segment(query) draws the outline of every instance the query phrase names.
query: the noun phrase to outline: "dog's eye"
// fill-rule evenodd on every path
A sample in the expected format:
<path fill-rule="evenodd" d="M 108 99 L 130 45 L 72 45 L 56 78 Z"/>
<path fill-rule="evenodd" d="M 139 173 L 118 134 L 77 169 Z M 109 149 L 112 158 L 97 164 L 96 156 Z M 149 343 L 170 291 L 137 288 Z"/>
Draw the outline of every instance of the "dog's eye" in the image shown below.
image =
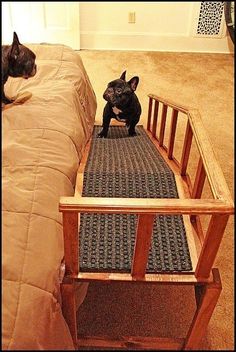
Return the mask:
<path fill-rule="evenodd" d="M 122 93 L 122 89 L 121 88 L 117 88 L 116 91 L 117 94 L 121 94 Z"/>

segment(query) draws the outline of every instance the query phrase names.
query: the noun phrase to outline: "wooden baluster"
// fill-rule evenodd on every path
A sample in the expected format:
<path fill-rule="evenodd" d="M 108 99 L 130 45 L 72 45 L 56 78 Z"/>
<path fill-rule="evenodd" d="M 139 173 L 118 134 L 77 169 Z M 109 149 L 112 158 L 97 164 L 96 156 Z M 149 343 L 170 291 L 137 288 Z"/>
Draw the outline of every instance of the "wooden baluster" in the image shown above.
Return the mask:
<path fill-rule="evenodd" d="M 72 279 L 68 279 L 64 278 L 63 282 L 60 287 L 61 291 L 62 301 L 62 309 L 63 315 L 69 328 L 73 341 L 76 351 L 77 349 L 77 328 L 76 309 L 75 288 L 75 281 Z"/>
<path fill-rule="evenodd" d="M 200 199 L 201 197 L 202 192 L 206 176 L 206 173 L 203 164 L 202 159 L 200 156 L 199 160 L 196 174 L 191 197 L 195 199 Z M 196 215 L 192 215 L 190 216 L 191 222 L 196 222 L 197 220 L 197 219 Z M 199 223 L 199 226 L 201 226 L 199 217 L 198 219 Z M 201 241 L 203 243 L 204 238 L 202 236 Z"/>
<path fill-rule="evenodd" d="M 189 120 L 187 123 L 185 137 L 183 149 L 181 161 L 180 166 L 181 164 L 180 171 L 182 176 L 185 176 L 190 153 L 191 146 L 193 134 L 192 129 L 190 125 Z"/>
<path fill-rule="evenodd" d="M 157 121 L 158 115 L 159 102 L 157 101 L 155 101 L 154 110 L 153 118 L 152 131 L 152 135 L 155 139 L 156 137 Z"/>
<path fill-rule="evenodd" d="M 63 223 L 64 245 L 64 253 L 66 269 L 66 275 L 73 276 L 77 276 L 79 271 L 79 263 L 78 259 L 79 247 L 78 220 L 78 213 L 74 212 L 63 212 Z"/>
<path fill-rule="evenodd" d="M 150 245 L 152 236 L 153 226 L 155 215 L 151 214 L 140 214 L 138 218 L 138 222 L 136 235 L 136 239 L 133 257 L 132 269 L 131 274 L 134 279 L 142 279 L 145 275 L 148 258 Z"/>
<path fill-rule="evenodd" d="M 164 136 L 166 122 L 167 110 L 167 105 L 163 104 L 162 114 L 161 119 L 160 129 L 159 140 L 159 145 L 162 146 L 163 146 Z"/>
<path fill-rule="evenodd" d="M 200 279 L 204 278 L 208 278 L 216 257 L 217 252 L 219 248 L 223 235 L 229 216 L 228 214 L 218 214 L 210 216 L 211 218 L 207 231 L 203 245 L 199 257 L 195 272 L 195 276 Z"/>
<path fill-rule="evenodd" d="M 195 198 L 200 199 L 201 197 L 202 192 L 205 180 L 206 174 L 203 164 L 201 156 L 199 159 L 196 176 L 195 179 L 193 188 L 192 193 L 192 198 Z"/>
<path fill-rule="evenodd" d="M 213 282 L 205 283 L 198 287 L 197 290 L 200 297 L 197 301 L 197 308 L 193 319 L 186 337 L 184 345 L 182 349 L 186 351 L 197 350 L 201 341 L 203 337 L 206 332 L 207 327 L 216 305 L 218 301 L 222 288 L 221 281 L 218 269 L 212 269 L 213 277 Z"/>
<path fill-rule="evenodd" d="M 151 98 L 149 98 L 149 104 L 148 113 L 147 126 L 147 130 L 150 131 L 151 121 L 152 109 L 152 105 L 153 99 Z"/>
<path fill-rule="evenodd" d="M 177 124 L 178 110 L 173 109 L 172 112 L 171 122 L 170 131 L 170 135 L 168 149 L 168 158 L 172 160 L 173 152 L 175 137 L 176 129 Z"/>

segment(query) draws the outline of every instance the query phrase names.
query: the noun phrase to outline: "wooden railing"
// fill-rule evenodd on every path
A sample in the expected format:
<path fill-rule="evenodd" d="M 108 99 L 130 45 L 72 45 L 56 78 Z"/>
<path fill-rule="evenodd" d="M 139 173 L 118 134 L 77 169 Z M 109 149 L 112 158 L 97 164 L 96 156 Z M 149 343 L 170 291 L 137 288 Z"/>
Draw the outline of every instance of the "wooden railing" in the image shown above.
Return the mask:
<path fill-rule="evenodd" d="M 102 198 L 84 197 L 78 196 L 61 198 L 59 208 L 63 215 L 63 224 L 65 244 L 65 259 L 67 277 L 77 278 L 79 273 L 78 256 L 78 213 L 105 213 L 138 214 L 138 223 L 130 280 L 148 280 L 149 274 L 145 274 L 152 233 L 154 215 L 159 214 L 173 215 L 175 214 L 188 215 L 201 243 L 201 248 L 194 273 L 196 281 L 204 281 L 208 279 L 218 251 L 229 216 L 234 213 L 234 207 L 229 190 L 222 171 L 216 158 L 211 144 L 203 125 L 199 112 L 190 108 L 178 105 L 171 101 L 150 94 L 147 127 L 147 133 L 157 147 L 165 157 L 169 165 L 184 185 L 185 196 L 178 199 L 154 199 Z M 184 114 L 187 120 L 180 161 L 175 157 L 174 149 L 179 113 Z M 187 171 L 192 143 L 194 139 L 199 153 L 199 159 L 195 177 L 192 181 Z M 204 183 L 207 178 L 213 197 L 212 199 L 203 199 L 202 194 Z M 172 110 L 171 117 L 168 144 L 164 144 L 168 108 Z M 210 215 L 210 219 L 205 235 L 203 232 L 199 215 Z M 117 277 L 114 273 L 108 276 L 104 274 L 104 278 Z M 174 281 L 177 276 L 165 276 Z M 161 277 L 162 281 L 165 274 L 157 276 L 157 280 Z M 150 274 L 150 281 L 155 280 L 154 276 Z M 87 277 L 95 277 L 97 276 L 90 273 Z M 163 109 L 159 114 L 161 104 Z M 118 280 L 122 275 L 117 274 Z M 159 132 L 157 129 L 159 118 Z M 127 279 L 127 275 L 122 277 Z"/>

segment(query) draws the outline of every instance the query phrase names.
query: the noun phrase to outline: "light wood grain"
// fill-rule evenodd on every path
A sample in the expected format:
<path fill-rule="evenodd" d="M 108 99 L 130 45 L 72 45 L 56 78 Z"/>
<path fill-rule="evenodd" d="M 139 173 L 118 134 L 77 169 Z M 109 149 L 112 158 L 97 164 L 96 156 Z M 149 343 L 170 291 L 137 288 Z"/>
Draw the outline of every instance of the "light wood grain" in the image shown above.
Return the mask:
<path fill-rule="evenodd" d="M 66 269 L 66 275 L 77 275 L 79 270 L 78 263 L 78 246 L 79 248 L 78 239 L 78 216 L 77 212 L 63 212 L 63 224 L 64 246 L 64 253 Z"/>
<path fill-rule="evenodd" d="M 197 168 L 197 172 L 196 174 L 194 183 L 192 193 L 192 198 L 201 198 L 201 196 L 205 180 L 206 176 L 206 173 L 203 165 L 202 158 L 199 158 L 199 160 Z"/>
<path fill-rule="evenodd" d="M 153 98 L 151 99 L 157 100 L 162 103 L 170 107 L 182 112 L 186 114 L 189 113 L 187 112 L 193 108 L 186 106 L 185 106 L 179 103 L 173 102 L 172 100 L 161 97 L 154 94 L 148 94 L 148 97 Z"/>
<path fill-rule="evenodd" d="M 188 163 L 190 152 L 192 141 L 193 134 L 191 126 L 188 120 L 187 123 L 185 137 L 184 142 L 182 155 L 180 165 L 181 163 L 180 171 L 182 176 L 186 175 L 186 171 Z"/>
<path fill-rule="evenodd" d="M 134 279 L 142 279 L 145 275 L 148 258 L 149 254 L 149 250 L 152 236 L 154 219 L 154 215 L 145 214 L 143 215 L 139 215 L 136 236 L 135 245 L 132 264 L 132 269 L 131 274 Z"/>
<path fill-rule="evenodd" d="M 149 104 L 148 111 L 147 126 L 147 130 L 150 131 L 151 123 L 152 109 L 153 99 L 151 98 L 149 98 Z"/>
<path fill-rule="evenodd" d="M 159 142 L 159 146 L 163 146 L 164 138 L 165 129 L 166 123 L 167 112 L 168 106 L 164 104 L 162 110 L 161 120 L 160 125 Z"/>
<path fill-rule="evenodd" d="M 173 155 L 173 151 L 175 138 L 176 129 L 178 116 L 178 110 L 173 109 L 172 112 L 171 120 L 170 133 L 168 148 L 168 158 L 171 159 L 172 159 Z"/>
<path fill-rule="evenodd" d="M 232 206 L 222 200 L 213 200 L 191 199 L 168 199 L 160 198 L 162 199 L 144 198 L 113 198 L 91 197 L 60 197 L 59 211 L 74 212 L 103 213 L 126 214 L 171 214 L 218 214 L 222 213 L 229 214 L 233 214 Z"/>
<path fill-rule="evenodd" d="M 208 228 L 206 236 L 205 235 L 203 246 L 201 251 L 196 269 L 195 275 L 199 278 L 208 277 L 215 260 L 223 235 L 228 219 L 228 215 L 221 214 L 219 215 L 212 215 Z"/>
<path fill-rule="evenodd" d="M 155 101 L 154 108 L 153 120 L 152 127 L 152 135 L 155 137 L 156 136 L 157 128 L 158 111 L 159 107 L 159 102 L 157 101 Z"/>
<path fill-rule="evenodd" d="M 109 336 L 79 336 L 78 343 L 78 348 L 88 347 L 95 348 L 93 347 L 102 348 L 108 348 L 130 350 L 140 350 L 144 349 L 151 350 L 181 350 L 184 343 L 184 339 L 180 338 L 142 337 L 144 336 L 120 336 L 119 339 L 112 338 Z"/>
<path fill-rule="evenodd" d="M 203 283 L 211 281 L 211 275 L 207 278 L 201 278 L 201 280 L 198 280 L 192 271 L 190 272 L 185 272 L 171 273 L 173 274 L 167 273 L 158 273 L 152 274 L 147 272 L 144 277 L 137 280 L 129 273 L 121 273 L 109 272 L 111 273 L 104 272 L 100 273 L 96 272 L 81 272 L 76 276 L 72 278 L 79 281 L 103 281 L 110 282 L 114 281 L 119 282 L 134 282 L 138 283 L 141 282 L 145 282 L 151 284 L 189 285 L 195 284 L 199 282 Z"/>
<path fill-rule="evenodd" d="M 221 292 L 222 288 L 219 272 L 217 269 L 213 269 L 213 282 L 206 284 L 202 286 L 201 290 L 197 290 L 200 297 L 197 298 L 198 302 L 198 306 L 192 322 L 189 329 L 185 342 L 183 349 L 188 351 L 191 350 L 195 350 L 199 344 L 205 333 L 210 319 L 217 303 Z"/>

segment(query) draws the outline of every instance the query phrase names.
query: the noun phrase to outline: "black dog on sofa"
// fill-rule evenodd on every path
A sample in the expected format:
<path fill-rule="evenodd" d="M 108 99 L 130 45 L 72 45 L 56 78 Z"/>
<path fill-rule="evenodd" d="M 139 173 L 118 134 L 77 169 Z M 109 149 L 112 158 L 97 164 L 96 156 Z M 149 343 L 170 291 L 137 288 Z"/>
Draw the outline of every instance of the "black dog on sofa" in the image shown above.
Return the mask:
<path fill-rule="evenodd" d="M 138 85 L 139 81 L 139 77 L 135 76 L 127 82 L 125 77 L 126 75 L 126 71 L 124 71 L 119 79 L 114 80 L 109 83 L 103 95 L 103 97 L 107 102 L 104 109 L 103 116 L 103 121 L 102 130 L 98 133 L 98 137 L 102 138 L 102 137 L 106 138 L 108 133 L 109 126 L 111 118 L 115 118 L 119 121 L 125 122 L 128 129 L 128 134 L 132 136 L 136 135 L 135 128 L 136 125 L 139 121 L 141 113 L 141 106 L 139 101 L 135 93 L 134 93 Z"/>
<path fill-rule="evenodd" d="M 13 37 L 13 41 L 11 45 L 3 45 L 2 48 L 2 90 L 1 95 L 2 101 L 5 105 L 13 102 L 5 96 L 4 90 L 4 86 L 9 76 L 14 77 L 22 77 L 26 79 L 33 77 L 36 73 L 36 66 L 35 62 L 36 56 L 30 49 L 20 43 L 17 35 L 14 31 Z"/>

